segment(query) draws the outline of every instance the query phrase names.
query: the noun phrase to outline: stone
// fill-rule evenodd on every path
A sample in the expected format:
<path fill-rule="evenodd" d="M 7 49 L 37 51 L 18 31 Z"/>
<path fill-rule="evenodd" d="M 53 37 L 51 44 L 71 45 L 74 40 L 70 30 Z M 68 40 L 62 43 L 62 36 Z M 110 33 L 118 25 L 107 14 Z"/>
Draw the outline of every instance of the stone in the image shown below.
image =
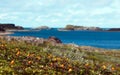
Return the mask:
<path fill-rule="evenodd" d="M 48 39 L 48 42 L 60 43 L 62 43 L 62 41 L 56 37 L 52 36 L 51 35 Z"/>

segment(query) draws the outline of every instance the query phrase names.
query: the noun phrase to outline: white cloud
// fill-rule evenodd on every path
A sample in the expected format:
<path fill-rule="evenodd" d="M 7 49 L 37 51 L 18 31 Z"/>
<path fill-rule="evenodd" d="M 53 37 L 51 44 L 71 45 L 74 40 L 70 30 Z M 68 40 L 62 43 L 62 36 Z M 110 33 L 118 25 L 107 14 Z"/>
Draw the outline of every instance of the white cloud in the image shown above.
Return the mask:
<path fill-rule="evenodd" d="M 0 19 L 2 19 L 8 15 L 6 14 L 0 14 Z"/>
<path fill-rule="evenodd" d="M 97 25 L 99 26 L 101 24 L 115 24 L 120 25 L 120 21 L 119 23 L 120 17 L 120 0 L 28 0 L 18 0 L 20 1 L 12 0 L 3 0 L 1 1 L 0 2 L 0 21 L 12 21 L 10 20 L 20 23 L 27 23 L 31 25 L 31 27 L 33 23 L 34 25 L 41 24 L 50 25 L 54 24 L 61 25 L 63 26 L 69 23 L 70 25 L 70 23 L 74 24 L 74 23 L 79 25 L 83 24 L 90 25 Z"/>
<path fill-rule="evenodd" d="M 18 18 L 17 16 L 13 16 L 6 13 L 2 14 L 0 14 L 0 20 L 9 20 L 7 19 L 11 20 L 14 20 Z"/>
<path fill-rule="evenodd" d="M 52 23 L 56 23 L 60 21 L 59 19 L 52 19 L 51 21 Z"/>
<path fill-rule="evenodd" d="M 92 11 L 91 10 L 91 15 L 95 16 L 93 15 L 99 15 L 108 14 L 112 14 L 114 11 L 115 10 L 109 7 L 105 7 L 103 8 L 99 8 Z"/>

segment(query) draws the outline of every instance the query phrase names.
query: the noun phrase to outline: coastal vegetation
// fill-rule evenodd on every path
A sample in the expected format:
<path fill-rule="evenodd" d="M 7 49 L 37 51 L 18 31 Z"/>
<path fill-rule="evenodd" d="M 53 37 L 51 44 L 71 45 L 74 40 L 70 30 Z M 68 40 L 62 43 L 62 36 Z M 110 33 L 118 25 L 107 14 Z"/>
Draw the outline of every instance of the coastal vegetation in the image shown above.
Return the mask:
<path fill-rule="evenodd" d="M 0 75 L 34 75 L 32 74 L 37 75 L 120 75 L 120 51 L 118 50 L 106 50 L 97 48 L 85 47 L 82 46 L 82 47 L 71 44 L 64 44 L 55 42 L 43 41 L 39 38 L 27 37 L 22 38 L 24 37 L 18 38 L 14 37 L 10 37 L 4 36 L 6 37 L 1 36 L 0 39 Z M 42 42 L 38 44 L 37 45 L 36 39 L 37 41 L 41 40 Z M 32 40 L 28 40 L 28 38 L 30 39 Z"/>

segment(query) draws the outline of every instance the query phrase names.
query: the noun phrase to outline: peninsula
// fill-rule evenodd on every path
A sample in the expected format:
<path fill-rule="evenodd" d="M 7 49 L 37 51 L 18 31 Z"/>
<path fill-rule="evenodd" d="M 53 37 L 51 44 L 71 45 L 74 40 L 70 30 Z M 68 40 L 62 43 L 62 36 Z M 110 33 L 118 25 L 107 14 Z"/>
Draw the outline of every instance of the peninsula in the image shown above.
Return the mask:
<path fill-rule="evenodd" d="M 13 33 L 13 32 L 10 31 L 20 30 L 24 30 L 24 28 L 20 26 L 16 26 L 15 24 L 0 24 L 0 35 L 5 35 Z"/>

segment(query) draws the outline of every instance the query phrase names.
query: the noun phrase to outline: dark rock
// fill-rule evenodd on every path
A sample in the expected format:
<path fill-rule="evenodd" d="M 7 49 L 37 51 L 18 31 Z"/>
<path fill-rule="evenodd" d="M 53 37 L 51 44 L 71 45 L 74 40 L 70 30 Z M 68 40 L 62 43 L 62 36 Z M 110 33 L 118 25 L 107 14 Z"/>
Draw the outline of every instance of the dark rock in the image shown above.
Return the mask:
<path fill-rule="evenodd" d="M 1 28 L 0 27 L 0 32 L 5 32 L 5 29 Z"/>
<path fill-rule="evenodd" d="M 4 30 L 14 30 L 12 29 L 21 30 L 25 28 L 19 26 L 15 26 L 15 24 L 0 24 L 0 28 Z"/>
<path fill-rule="evenodd" d="M 110 28 L 112 29 L 108 29 L 108 31 L 120 31 L 120 28 Z"/>
<path fill-rule="evenodd" d="M 16 26 L 15 28 L 21 30 L 25 29 L 24 28 L 20 26 Z"/>
<path fill-rule="evenodd" d="M 48 42 L 60 43 L 62 43 L 62 41 L 56 37 L 52 36 L 51 35 L 48 39 Z"/>

